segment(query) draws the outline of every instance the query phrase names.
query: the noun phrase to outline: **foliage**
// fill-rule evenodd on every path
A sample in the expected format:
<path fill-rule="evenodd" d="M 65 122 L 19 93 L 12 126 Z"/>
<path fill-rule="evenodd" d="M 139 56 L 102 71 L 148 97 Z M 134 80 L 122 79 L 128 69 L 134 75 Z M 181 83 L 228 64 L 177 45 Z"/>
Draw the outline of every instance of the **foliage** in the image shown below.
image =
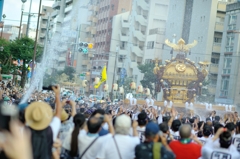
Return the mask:
<path fill-rule="evenodd" d="M 131 93 L 130 85 L 132 81 L 132 78 L 125 78 L 125 81 L 123 86 L 125 94 L 130 93 Z"/>
<path fill-rule="evenodd" d="M 58 75 L 62 75 L 63 73 L 69 77 L 68 81 L 69 80 L 72 80 L 70 81 L 74 80 L 74 76 L 75 72 L 76 72 L 74 68 L 69 66 L 65 66 L 65 67 L 63 71 L 59 71 L 58 74 Z"/>
<path fill-rule="evenodd" d="M 149 88 L 151 92 L 155 89 L 153 86 L 153 84 L 155 84 L 157 80 L 157 77 L 154 75 L 153 70 L 155 65 L 153 64 L 155 63 L 150 63 L 146 64 L 142 64 L 138 66 L 138 68 L 140 71 L 140 72 L 144 74 L 143 79 L 140 81 L 143 87 L 145 88 Z"/>
<path fill-rule="evenodd" d="M 27 70 L 27 66 L 32 60 L 34 52 L 34 40 L 31 39 L 27 37 L 24 37 L 20 39 L 16 39 L 15 41 L 8 42 L 10 43 L 9 46 L 10 47 L 9 49 L 11 56 L 13 60 L 17 60 L 18 59 L 23 60 L 23 65 L 18 69 L 21 69 L 22 74 L 21 75 L 21 86 L 22 88 L 25 86 Z M 41 47 L 37 46 L 36 53 L 36 61 L 39 61 L 41 58 L 41 54 L 42 56 L 43 51 Z"/>
<path fill-rule="evenodd" d="M 45 74 L 43 82 L 44 87 L 45 86 L 47 86 L 57 83 L 57 77 L 53 75 Z"/>

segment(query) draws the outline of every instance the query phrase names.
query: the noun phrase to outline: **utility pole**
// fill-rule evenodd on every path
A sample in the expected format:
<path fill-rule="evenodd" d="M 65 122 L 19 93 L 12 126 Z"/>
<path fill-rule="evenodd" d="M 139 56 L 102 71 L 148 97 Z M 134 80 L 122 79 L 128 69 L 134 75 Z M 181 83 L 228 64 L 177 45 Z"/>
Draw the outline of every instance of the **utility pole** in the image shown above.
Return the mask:
<path fill-rule="evenodd" d="M 32 66 L 33 66 L 32 68 L 32 72 L 31 76 L 33 77 L 31 77 L 33 80 L 34 72 L 34 65 L 36 56 L 37 46 L 38 34 L 39 28 L 39 24 L 40 16 L 41 8 L 42 0 L 40 0 L 39 5 L 38 17 L 37 24 L 36 34 L 35 39 L 34 48 L 34 52 L 32 62 Z"/>
<path fill-rule="evenodd" d="M 20 23 L 19 28 L 18 39 L 20 39 L 21 35 L 21 31 L 22 21 L 24 8 L 24 2 L 22 5 L 22 9 Z"/>
<path fill-rule="evenodd" d="M 30 24 L 31 14 L 32 0 L 30 2 L 29 12 L 28 17 L 28 19 L 26 31 L 26 35 L 28 38 Z M 40 5 L 40 7 L 41 7 L 41 6 Z"/>

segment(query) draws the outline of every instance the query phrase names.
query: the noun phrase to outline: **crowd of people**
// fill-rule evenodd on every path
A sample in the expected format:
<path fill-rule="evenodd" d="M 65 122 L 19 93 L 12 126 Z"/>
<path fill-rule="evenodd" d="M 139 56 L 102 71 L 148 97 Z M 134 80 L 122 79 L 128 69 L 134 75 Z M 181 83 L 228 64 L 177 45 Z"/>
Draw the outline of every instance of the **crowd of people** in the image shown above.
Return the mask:
<path fill-rule="evenodd" d="M 0 120 L 0 159 L 105 159 L 200 159 L 240 159 L 240 119 L 237 112 L 231 114 L 223 117 L 217 115 L 217 111 L 213 111 L 206 119 L 201 120 L 193 114 L 185 115 L 177 112 L 175 108 L 161 107 L 156 107 L 152 105 L 126 105 L 123 101 L 119 101 L 118 104 L 111 104 L 111 99 L 103 100 L 98 102 L 87 99 L 73 100 L 67 95 L 62 93 L 59 86 L 52 87 L 52 91 L 46 92 L 34 92 L 27 103 L 20 104 L 21 99 L 25 91 L 4 83 L 1 87 Z"/>

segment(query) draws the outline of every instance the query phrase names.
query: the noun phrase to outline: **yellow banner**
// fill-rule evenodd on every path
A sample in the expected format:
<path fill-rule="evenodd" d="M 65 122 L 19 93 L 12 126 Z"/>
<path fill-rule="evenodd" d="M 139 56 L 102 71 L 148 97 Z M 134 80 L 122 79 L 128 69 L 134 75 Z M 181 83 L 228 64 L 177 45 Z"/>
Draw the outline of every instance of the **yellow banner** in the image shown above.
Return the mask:
<path fill-rule="evenodd" d="M 107 74 L 106 67 L 105 65 L 102 71 L 100 81 L 96 84 L 94 86 L 95 89 L 99 88 L 100 85 L 107 80 Z"/>

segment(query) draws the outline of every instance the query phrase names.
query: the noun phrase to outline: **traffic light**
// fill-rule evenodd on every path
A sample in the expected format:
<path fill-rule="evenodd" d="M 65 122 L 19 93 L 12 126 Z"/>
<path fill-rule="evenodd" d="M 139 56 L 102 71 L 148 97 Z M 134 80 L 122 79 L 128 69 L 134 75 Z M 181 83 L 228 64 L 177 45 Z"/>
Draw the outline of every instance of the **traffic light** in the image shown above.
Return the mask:
<path fill-rule="evenodd" d="M 93 43 L 81 42 L 80 41 L 78 51 L 83 53 L 86 54 L 88 53 L 89 49 L 92 49 L 93 47 Z"/>

